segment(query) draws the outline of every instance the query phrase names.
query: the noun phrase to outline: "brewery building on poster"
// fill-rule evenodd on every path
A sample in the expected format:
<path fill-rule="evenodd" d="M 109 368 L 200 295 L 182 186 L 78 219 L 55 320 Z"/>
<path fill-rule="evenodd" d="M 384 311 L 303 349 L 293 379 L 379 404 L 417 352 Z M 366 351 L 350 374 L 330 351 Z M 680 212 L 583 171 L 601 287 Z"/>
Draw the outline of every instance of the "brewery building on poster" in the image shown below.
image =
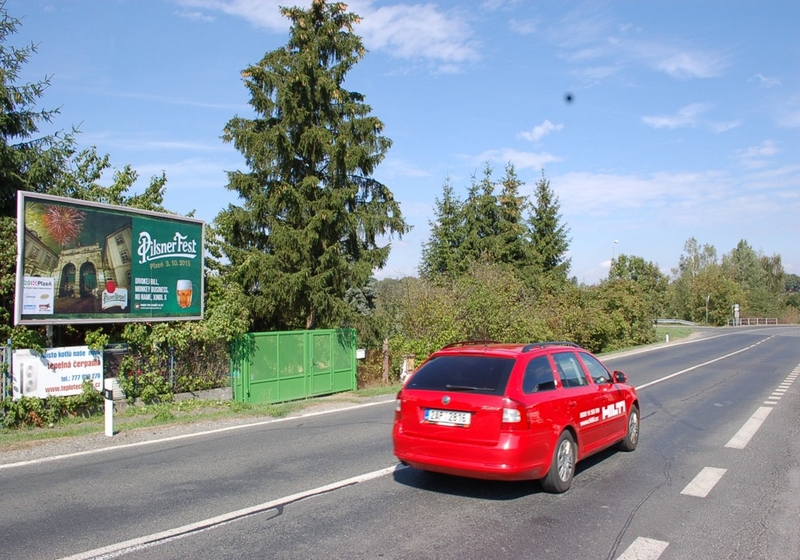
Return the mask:
<path fill-rule="evenodd" d="M 131 284 L 132 226 L 128 224 L 106 236 L 101 247 L 99 242 L 83 246 L 79 243 L 76 247 L 64 248 L 58 254 L 49 248 L 39 237 L 35 231 L 25 228 L 24 276 L 49 277 L 54 279 L 56 292 L 55 309 L 56 313 L 95 313 L 102 312 L 101 295 L 109 280 L 116 286 L 127 290 Z M 116 312 L 130 312 L 129 306 L 123 309 L 116 308 Z"/>

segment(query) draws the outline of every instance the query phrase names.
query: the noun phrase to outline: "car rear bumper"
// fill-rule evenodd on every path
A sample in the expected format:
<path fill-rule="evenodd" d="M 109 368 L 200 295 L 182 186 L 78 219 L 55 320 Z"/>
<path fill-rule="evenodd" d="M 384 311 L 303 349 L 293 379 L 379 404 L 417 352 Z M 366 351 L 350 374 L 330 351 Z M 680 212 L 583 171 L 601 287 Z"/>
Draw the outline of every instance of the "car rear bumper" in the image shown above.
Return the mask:
<path fill-rule="evenodd" d="M 551 456 L 542 442 L 532 442 L 529 438 L 514 434 L 503 434 L 494 447 L 488 447 L 448 442 L 445 446 L 440 442 L 404 435 L 394 434 L 394 454 L 402 463 L 418 469 L 465 477 L 493 480 L 527 480 L 544 478 L 549 468 Z"/>

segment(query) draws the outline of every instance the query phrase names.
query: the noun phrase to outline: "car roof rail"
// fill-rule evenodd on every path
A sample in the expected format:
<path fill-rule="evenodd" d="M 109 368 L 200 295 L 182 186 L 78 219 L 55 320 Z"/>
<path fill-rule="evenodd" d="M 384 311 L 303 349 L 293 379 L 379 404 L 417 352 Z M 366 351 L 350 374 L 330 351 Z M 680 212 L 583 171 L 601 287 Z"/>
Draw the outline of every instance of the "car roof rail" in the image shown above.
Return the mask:
<path fill-rule="evenodd" d="M 492 340 L 482 340 L 470 340 L 455 342 L 446 345 L 441 348 L 444 349 L 463 346 L 474 345 L 502 344 L 500 342 Z"/>
<path fill-rule="evenodd" d="M 523 347 L 522 352 L 525 353 L 537 348 L 542 348 L 550 346 L 566 346 L 570 347 L 581 348 L 581 346 L 575 343 L 568 341 L 544 341 L 540 342 L 528 344 Z"/>

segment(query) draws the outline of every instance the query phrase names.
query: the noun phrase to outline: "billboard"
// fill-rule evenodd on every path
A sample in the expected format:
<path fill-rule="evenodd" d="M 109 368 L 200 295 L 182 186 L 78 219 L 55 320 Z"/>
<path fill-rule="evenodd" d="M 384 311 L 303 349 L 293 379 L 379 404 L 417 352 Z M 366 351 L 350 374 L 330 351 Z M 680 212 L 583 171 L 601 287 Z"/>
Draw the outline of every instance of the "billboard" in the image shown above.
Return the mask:
<path fill-rule="evenodd" d="M 83 380 L 90 379 L 95 390 L 102 391 L 103 379 L 103 356 L 101 351 L 94 351 L 85 346 L 46 349 L 44 355 L 31 350 L 14 350 L 12 360 L 12 376 L 13 400 L 19 400 L 22 396 L 44 398 L 51 396 L 65 396 L 81 394 Z"/>
<path fill-rule="evenodd" d="M 15 304 L 15 324 L 107 323 L 112 322 L 183 320 L 203 319 L 204 223 L 200 220 L 160 213 L 19 191 L 18 196 L 18 244 Z"/>

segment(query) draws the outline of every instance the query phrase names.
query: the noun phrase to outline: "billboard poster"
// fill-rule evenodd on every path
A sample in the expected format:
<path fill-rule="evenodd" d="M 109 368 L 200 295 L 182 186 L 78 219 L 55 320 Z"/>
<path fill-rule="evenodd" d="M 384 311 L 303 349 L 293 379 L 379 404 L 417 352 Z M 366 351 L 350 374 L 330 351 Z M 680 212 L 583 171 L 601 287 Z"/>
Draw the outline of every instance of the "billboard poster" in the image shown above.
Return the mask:
<path fill-rule="evenodd" d="M 35 397 L 44 399 L 50 396 L 65 396 L 81 394 L 83 380 L 90 379 L 95 389 L 101 392 L 103 381 L 103 358 L 102 351 L 90 350 L 88 346 L 48 348 L 43 355 L 31 350 L 14 350 L 12 354 L 12 381 L 13 399 L 18 400 L 22 397 Z"/>
<path fill-rule="evenodd" d="M 15 324 L 105 323 L 114 322 L 203 319 L 204 222 L 196 219 L 46 195 L 18 192 L 18 246 Z"/>

